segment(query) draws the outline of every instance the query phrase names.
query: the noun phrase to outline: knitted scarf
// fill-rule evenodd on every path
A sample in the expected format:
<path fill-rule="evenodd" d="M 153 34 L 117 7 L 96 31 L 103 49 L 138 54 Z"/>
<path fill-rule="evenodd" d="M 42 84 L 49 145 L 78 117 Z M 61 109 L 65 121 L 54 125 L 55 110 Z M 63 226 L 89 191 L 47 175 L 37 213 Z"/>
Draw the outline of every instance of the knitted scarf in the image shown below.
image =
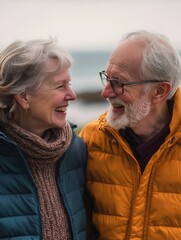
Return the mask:
<path fill-rule="evenodd" d="M 70 230 L 67 217 L 63 203 L 62 199 L 57 188 L 56 179 L 56 165 L 57 161 L 65 152 L 69 146 L 72 138 L 72 132 L 70 127 L 68 123 L 65 127 L 61 129 L 57 129 L 47 130 L 42 138 L 22 128 L 14 123 L 10 122 L 10 123 L 3 127 L 6 134 L 10 136 L 18 145 L 22 151 L 26 156 L 32 175 L 33 180 L 36 186 L 39 197 L 40 210 L 41 214 L 43 238 L 45 240 L 70 240 L 71 238 Z"/>

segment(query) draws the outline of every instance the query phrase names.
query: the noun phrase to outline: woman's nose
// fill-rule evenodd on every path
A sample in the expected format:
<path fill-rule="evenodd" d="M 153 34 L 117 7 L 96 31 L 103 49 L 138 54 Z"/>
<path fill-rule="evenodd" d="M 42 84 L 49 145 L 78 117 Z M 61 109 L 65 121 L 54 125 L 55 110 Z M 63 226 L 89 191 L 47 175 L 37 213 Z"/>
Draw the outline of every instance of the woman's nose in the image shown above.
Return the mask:
<path fill-rule="evenodd" d="M 66 98 L 67 100 L 71 100 L 72 101 L 76 99 L 77 97 L 73 90 L 70 88 L 69 89 L 69 90 L 67 94 L 66 93 Z"/>

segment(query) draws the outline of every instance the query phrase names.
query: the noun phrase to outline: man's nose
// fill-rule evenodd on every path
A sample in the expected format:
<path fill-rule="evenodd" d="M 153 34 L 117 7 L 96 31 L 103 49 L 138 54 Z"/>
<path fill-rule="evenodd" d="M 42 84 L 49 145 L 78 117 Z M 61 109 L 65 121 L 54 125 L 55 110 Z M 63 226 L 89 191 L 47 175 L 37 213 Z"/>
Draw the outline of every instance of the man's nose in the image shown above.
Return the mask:
<path fill-rule="evenodd" d="M 117 95 L 113 90 L 109 81 L 106 86 L 104 88 L 101 94 L 101 95 L 103 98 L 107 98 L 116 97 Z"/>

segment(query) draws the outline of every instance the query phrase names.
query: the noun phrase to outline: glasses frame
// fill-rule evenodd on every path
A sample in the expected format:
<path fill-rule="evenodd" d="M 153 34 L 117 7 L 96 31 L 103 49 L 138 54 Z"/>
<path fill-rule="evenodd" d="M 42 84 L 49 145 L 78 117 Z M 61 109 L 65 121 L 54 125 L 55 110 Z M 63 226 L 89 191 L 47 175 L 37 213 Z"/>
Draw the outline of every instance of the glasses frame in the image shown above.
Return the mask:
<path fill-rule="evenodd" d="M 121 83 L 120 80 L 116 79 L 114 79 L 108 78 L 106 71 L 103 71 L 99 72 L 99 74 L 101 79 L 102 85 L 105 87 L 109 81 L 110 83 L 110 84 L 113 90 L 116 94 L 120 94 L 124 93 L 124 87 L 127 86 L 138 85 L 150 83 L 160 83 L 167 82 L 169 81 L 161 80 L 155 80 L 157 79 L 149 80 L 145 80 L 133 82 L 125 83 Z M 115 83 L 116 83 L 119 82 L 120 87 L 120 91 L 118 91 L 115 89 L 116 85 Z"/>

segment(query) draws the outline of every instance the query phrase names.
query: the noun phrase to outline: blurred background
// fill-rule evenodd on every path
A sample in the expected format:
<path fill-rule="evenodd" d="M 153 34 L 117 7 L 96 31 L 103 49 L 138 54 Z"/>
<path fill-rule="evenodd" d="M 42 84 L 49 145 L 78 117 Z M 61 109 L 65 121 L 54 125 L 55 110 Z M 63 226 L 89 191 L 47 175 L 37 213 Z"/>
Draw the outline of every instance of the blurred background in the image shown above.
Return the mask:
<path fill-rule="evenodd" d="M 77 124 L 80 129 L 86 123 L 98 117 L 108 106 L 107 102 L 102 99 L 100 95 L 102 88 L 98 73 L 106 68 L 108 58 L 112 50 L 120 40 L 122 35 L 128 32 L 143 29 L 162 33 L 167 35 L 177 50 L 180 51 L 181 47 L 181 30 L 179 26 L 181 18 L 181 0 L 0 0 L 0 49 L 4 48 L 13 41 L 19 39 L 28 40 L 34 38 L 41 38 L 56 37 L 60 45 L 70 52 L 74 59 L 74 63 L 71 69 L 72 81 L 72 87 L 77 95 L 77 100 L 70 104 L 68 111 L 68 119 Z"/>

